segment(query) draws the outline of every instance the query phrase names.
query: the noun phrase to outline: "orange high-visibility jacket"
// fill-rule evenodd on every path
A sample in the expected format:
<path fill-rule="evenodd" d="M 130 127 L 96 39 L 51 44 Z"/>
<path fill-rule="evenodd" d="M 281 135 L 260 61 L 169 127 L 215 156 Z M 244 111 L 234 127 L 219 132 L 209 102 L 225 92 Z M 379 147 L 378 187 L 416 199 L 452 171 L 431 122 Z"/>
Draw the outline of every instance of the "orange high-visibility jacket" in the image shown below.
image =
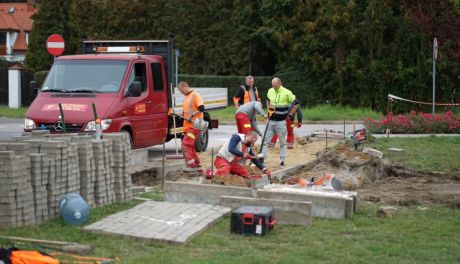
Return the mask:
<path fill-rule="evenodd" d="M 250 92 L 251 87 L 244 85 L 245 86 L 240 86 L 237 90 L 233 98 L 233 100 L 235 107 L 245 104 L 251 101 L 251 94 L 250 96 L 251 90 Z M 255 100 L 260 101 L 260 98 L 257 87 L 254 86 L 253 89 Z"/>
<path fill-rule="evenodd" d="M 198 111 L 198 107 L 204 104 L 202 96 L 197 92 L 192 90 L 189 94 L 185 95 L 183 103 L 184 120 L 183 127 L 184 132 L 188 132 L 189 128 L 193 127 L 193 121 L 198 118 L 204 119 L 203 118 L 204 116 L 202 112 L 199 113 L 193 116 L 191 122 L 187 121 L 187 120 L 192 114 L 193 113 Z"/>

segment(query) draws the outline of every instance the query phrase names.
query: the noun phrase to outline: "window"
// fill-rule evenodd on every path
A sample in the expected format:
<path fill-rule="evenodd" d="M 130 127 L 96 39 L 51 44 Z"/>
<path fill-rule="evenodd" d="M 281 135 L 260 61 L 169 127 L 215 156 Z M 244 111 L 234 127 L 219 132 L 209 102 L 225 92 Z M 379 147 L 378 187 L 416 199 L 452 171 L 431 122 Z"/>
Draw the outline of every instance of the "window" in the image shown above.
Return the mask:
<path fill-rule="evenodd" d="M 146 68 L 145 63 L 136 63 L 134 66 L 133 70 L 128 81 L 127 87 L 129 87 L 134 80 L 137 81 L 139 81 L 141 84 L 141 91 L 143 92 L 147 90 L 147 83 Z"/>
<path fill-rule="evenodd" d="M 84 90 L 101 92 L 114 93 L 119 91 L 122 81 L 128 65 L 129 61 L 125 60 L 57 60 L 52 67 L 41 90 L 53 89 L 66 90 L 68 91 L 77 90 L 83 91 Z"/>
<path fill-rule="evenodd" d="M 151 66 L 153 85 L 154 91 L 163 91 L 164 89 L 163 77 L 161 64 L 159 63 L 152 63 Z"/>

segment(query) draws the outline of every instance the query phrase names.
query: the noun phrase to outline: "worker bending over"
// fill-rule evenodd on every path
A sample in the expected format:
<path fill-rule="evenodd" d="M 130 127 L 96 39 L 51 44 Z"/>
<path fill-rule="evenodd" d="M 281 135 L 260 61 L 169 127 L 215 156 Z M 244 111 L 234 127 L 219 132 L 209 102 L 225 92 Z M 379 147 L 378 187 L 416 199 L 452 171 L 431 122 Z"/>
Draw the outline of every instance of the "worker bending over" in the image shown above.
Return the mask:
<path fill-rule="evenodd" d="M 231 173 L 242 177 L 249 178 L 249 173 L 245 165 L 247 159 L 251 160 L 261 171 L 271 177 L 271 172 L 256 158 L 251 148 L 252 148 L 257 140 L 258 136 L 255 131 L 249 131 L 246 135 L 242 134 L 236 134 L 232 135 L 231 139 L 220 149 L 214 163 L 216 170 L 215 176 L 225 176 Z"/>
<path fill-rule="evenodd" d="M 256 101 L 253 101 L 240 106 L 239 106 L 236 112 L 235 116 L 237 127 L 238 133 L 242 134 L 246 134 L 250 131 L 254 131 L 262 137 L 262 133 L 257 125 L 256 116 L 257 113 L 264 117 L 266 121 L 268 118 L 264 111 L 260 102 Z"/>
<path fill-rule="evenodd" d="M 294 112 L 296 112 L 298 107 L 298 101 L 293 93 L 289 90 L 282 86 L 281 80 L 276 77 L 272 79 L 272 88 L 270 88 L 267 94 L 267 105 L 270 112 L 272 112 L 266 132 L 265 136 L 266 140 L 263 142 L 262 153 L 266 161 L 267 160 L 268 152 L 268 147 L 274 134 L 278 134 L 280 145 L 280 160 L 279 165 L 280 169 L 285 168 L 285 160 L 287 153 L 286 138 L 287 132 L 286 123 L 286 119 L 291 118 Z"/>
<path fill-rule="evenodd" d="M 203 113 L 205 109 L 202 97 L 199 93 L 190 89 L 187 82 L 183 81 L 178 84 L 178 88 L 180 92 L 184 95 L 183 106 L 183 115 L 184 119 L 183 124 L 183 130 L 182 149 L 186 165 L 185 171 L 194 171 L 201 170 L 200 161 L 195 148 L 195 141 L 199 138 L 201 131 L 199 124 L 206 121 L 203 120 Z"/>

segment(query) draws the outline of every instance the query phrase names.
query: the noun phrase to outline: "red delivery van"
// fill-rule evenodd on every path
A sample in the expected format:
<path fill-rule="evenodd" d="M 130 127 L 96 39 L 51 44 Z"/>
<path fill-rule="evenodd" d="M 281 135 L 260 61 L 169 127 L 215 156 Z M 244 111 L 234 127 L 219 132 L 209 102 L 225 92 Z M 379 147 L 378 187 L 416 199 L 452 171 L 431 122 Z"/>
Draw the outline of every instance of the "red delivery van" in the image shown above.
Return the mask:
<path fill-rule="evenodd" d="M 173 117 L 181 133 L 182 119 L 167 114 L 173 106 L 171 102 L 172 97 L 177 99 L 180 95 L 171 94 L 173 75 L 172 63 L 173 59 L 173 38 L 168 39 L 163 41 L 149 40 L 103 41 L 84 41 L 82 46 L 83 54 L 58 57 L 53 64 L 37 96 L 30 106 L 25 116 L 24 130 L 29 131 L 39 129 L 49 130 L 53 133 L 63 133 L 64 127 L 67 133 L 91 133 L 95 131 L 95 117 L 92 106 L 93 102 L 104 133 L 117 132 L 124 132 L 129 134 L 133 148 L 140 148 L 160 144 L 174 138 Z M 226 91 L 216 96 L 214 89 L 208 89 L 212 96 L 207 96 L 207 90 L 200 90 L 205 100 L 205 120 L 214 125 L 218 122 L 212 122 L 208 110 L 222 108 L 227 105 L 227 98 Z M 196 146 L 198 151 L 204 151 L 207 146 L 209 134 L 207 130 L 201 134 Z M 206 97 L 212 97 L 212 104 L 207 107 L 206 102 Z M 62 108 L 64 118 L 60 115 L 59 103 Z"/>

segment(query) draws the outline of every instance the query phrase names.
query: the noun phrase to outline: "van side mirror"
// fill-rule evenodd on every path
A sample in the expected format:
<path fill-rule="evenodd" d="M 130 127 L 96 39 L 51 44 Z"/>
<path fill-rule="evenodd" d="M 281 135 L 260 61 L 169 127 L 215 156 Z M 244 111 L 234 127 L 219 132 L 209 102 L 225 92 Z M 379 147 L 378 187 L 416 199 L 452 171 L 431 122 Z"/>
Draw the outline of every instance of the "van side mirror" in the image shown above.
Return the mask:
<path fill-rule="evenodd" d="M 141 82 L 137 81 L 133 81 L 130 86 L 129 85 L 125 91 L 124 96 L 127 97 L 139 97 L 141 94 Z"/>

